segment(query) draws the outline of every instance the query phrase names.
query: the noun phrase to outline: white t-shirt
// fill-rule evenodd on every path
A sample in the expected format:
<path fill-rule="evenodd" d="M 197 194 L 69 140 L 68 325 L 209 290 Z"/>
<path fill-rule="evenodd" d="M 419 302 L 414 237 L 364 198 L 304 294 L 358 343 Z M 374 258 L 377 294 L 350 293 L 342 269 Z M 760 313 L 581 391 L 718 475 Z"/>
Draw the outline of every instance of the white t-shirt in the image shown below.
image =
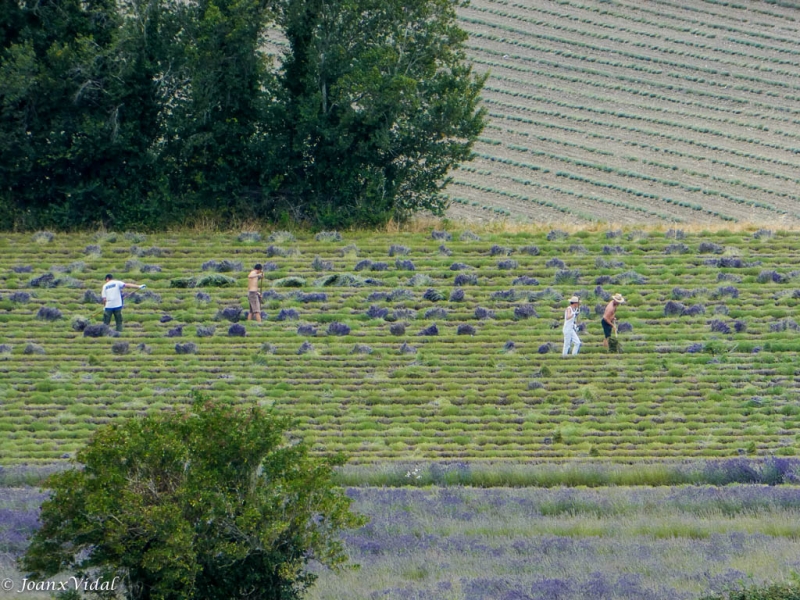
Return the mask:
<path fill-rule="evenodd" d="M 125 285 L 124 282 L 116 280 L 110 280 L 103 286 L 102 290 L 101 297 L 106 300 L 105 307 L 107 309 L 119 308 L 123 306 L 123 303 L 121 291 Z"/>

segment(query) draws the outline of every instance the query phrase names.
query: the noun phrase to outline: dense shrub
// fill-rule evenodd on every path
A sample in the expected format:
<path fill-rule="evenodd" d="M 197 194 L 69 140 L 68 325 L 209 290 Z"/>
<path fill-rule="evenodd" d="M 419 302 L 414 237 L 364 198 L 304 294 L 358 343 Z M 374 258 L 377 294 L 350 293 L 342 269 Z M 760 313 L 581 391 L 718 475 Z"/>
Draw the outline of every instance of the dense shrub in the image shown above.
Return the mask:
<path fill-rule="evenodd" d="M 37 314 L 37 318 L 41 320 L 52 321 L 58 320 L 62 318 L 62 313 L 59 309 L 45 306 L 41 306 Z"/>
<path fill-rule="evenodd" d="M 162 323 L 167 323 L 173 321 L 174 319 L 171 315 L 167 314 L 165 314 L 160 317 L 159 322 Z"/>
<path fill-rule="evenodd" d="M 433 230 L 431 236 L 433 240 L 446 241 L 452 241 L 452 235 L 445 231 L 441 231 Z"/>
<path fill-rule="evenodd" d="M 438 336 L 439 332 L 437 325 L 435 323 L 427 327 L 420 331 L 417 335 L 420 336 Z"/>
<path fill-rule="evenodd" d="M 199 302 L 203 302 L 207 303 L 211 301 L 211 296 L 207 293 L 200 291 L 195 294 L 195 300 Z"/>
<path fill-rule="evenodd" d="M 762 270 L 757 277 L 758 283 L 768 283 L 772 282 L 777 283 L 785 283 L 789 279 L 784 275 L 779 273 L 773 270 Z"/>
<path fill-rule="evenodd" d="M 502 349 L 503 352 L 513 352 L 516 348 L 515 342 L 511 341 L 507 341 L 504 345 Z"/>
<path fill-rule="evenodd" d="M 726 334 L 731 334 L 731 329 L 729 325 L 723 321 L 717 320 L 712 320 L 708 322 L 708 323 L 712 332 Z"/>
<path fill-rule="evenodd" d="M 11 302 L 18 303 L 27 303 L 31 300 L 31 295 L 26 292 L 18 291 L 20 292 L 14 292 L 10 294 L 8 298 Z M 86 293 L 89 293 L 88 289 Z"/>
<path fill-rule="evenodd" d="M 257 232 L 241 232 L 237 237 L 237 241 L 241 243 L 256 243 L 261 242 L 262 238 L 261 234 Z"/>
<path fill-rule="evenodd" d="M 553 241 L 561 239 L 565 239 L 568 238 L 568 234 L 566 232 L 559 230 L 552 230 L 547 234 L 546 239 L 549 241 Z"/>
<path fill-rule="evenodd" d="M 577 284 L 578 280 L 580 276 L 580 271 L 566 269 L 557 271 L 555 275 L 555 283 L 559 285 Z"/>
<path fill-rule="evenodd" d="M 459 239 L 461 241 L 479 241 L 482 239 L 478 235 L 470 231 L 465 231 L 460 234 Z"/>
<path fill-rule="evenodd" d="M 513 286 L 522 285 L 539 285 L 539 281 L 537 279 L 524 275 L 513 279 L 512 284 Z"/>
<path fill-rule="evenodd" d="M 679 240 L 685 238 L 685 232 L 680 229 L 670 229 L 665 233 L 665 237 L 669 239 L 675 239 Z"/>
<path fill-rule="evenodd" d="M 452 302 L 460 302 L 464 301 L 465 293 L 463 289 L 459 288 L 455 288 L 451 293 L 449 299 Z"/>
<path fill-rule="evenodd" d="M 396 336 L 400 336 L 405 334 L 406 329 L 405 324 L 401 323 L 396 323 L 391 325 L 389 329 L 391 334 Z"/>
<path fill-rule="evenodd" d="M 408 285 L 414 287 L 423 286 L 427 286 L 431 285 L 435 282 L 431 277 L 426 274 L 417 274 L 408 279 Z"/>
<path fill-rule="evenodd" d="M 305 304 L 319 302 L 327 302 L 328 298 L 327 294 L 318 292 L 312 293 L 307 293 L 297 292 L 295 295 L 296 300 Z"/>
<path fill-rule="evenodd" d="M 566 265 L 564 261 L 558 258 L 552 258 L 546 262 L 545 266 L 549 268 L 565 269 Z"/>
<path fill-rule="evenodd" d="M 268 236 L 267 241 L 273 243 L 290 243 L 296 241 L 295 236 L 291 232 L 282 230 L 273 232 Z"/>
<path fill-rule="evenodd" d="M 172 329 L 168 330 L 167 335 L 167 337 L 182 337 L 183 333 L 183 325 L 180 325 Z"/>
<path fill-rule="evenodd" d="M 441 255 L 446 256 L 450 256 L 452 255 L 452 251 L 444 245 L 440 245 L 438 249 L 438 253 Z"/>
<path fill-rule="evenodd" d="M 372 304 L 366 312 L 367 316 L 373 319 L 384 319 L 389 313 L 389 309 L 380 307 Z"/>
<path fill-rule="evenodd" d="M 699 253 L 704 254 L 702 253 L 709 254 L 707 253 L 716 254 L 722 254 L 724 251 L 724 247 L 718 244 L 711 242 L 701 242 L 698 249 Z"/>
<path fill-rule="evenodd" d="M 295 320 L 299 319 L 299 314 L 296 309 L 291 308 L 286 309 L 281 309 L 276 318 L 277 321 Z"/>
<path fill-rule="evenodd" d="M 690 307 L 685 308 L 681 314 L 684 316 L 695 316 L 705 314 L 706 310 L 704 305 L 700 304 L 695 304 Z"/>
<path fill-rule="evenodd" d="M 107 336 L 114 337 L 118 337 L 119 333 L 104 323 L 99 323 L 101 324 L 87 325 L 83 330 L 84 337 L 91 337 L 95 338 Z"/>
<path fill-rule="evenodd" d="M 466 270 L 471 268 L 470 266 L 464 263 L 461 263 L 458 262 L 451 264 L 449 268 L 452 271 L 457 271 Z"/>
<path fill-rule="evenodd" d="M 515 307 L 514 314 L 516 319 L 527 319 L 533 317 L 539 317 L 533 305 L 527 303 Z"/>
<path fill-rule="evenodd" d="M 241 320 L 243 311 L 241 306 L 237 306 L 229 306 L 219 310 L 215 316 L 215 320 L 220 320 L 224 319 L 235 323 Z"/>
<path fill-rule="evenodd" d="M 470 273 L 460 273 L 455 277 L 454 281 L 454 285 L 460 287 L 467 285 L 478 285 L 478 279 L 477 275 Z"/>
<path fill-rule="evenodd" d="M 457 335 L 471 335 L 471 336 L 475 335 L 476 331 L 475 327 L 471 325 L 465 324 L 460 324 L 457 328 Z"/>
<path fill-rule="evenodd" d="M 355 265 L 354 270 L 356 271 L 369 270 L 372 265 L 372 261 L 368 259 L 364 259 L 360 261 Z"/>
<path fill-rule="evenodd" d="M 47 231 L 39 231 L 32 236 L 32 240 L 36 243 L 43 244 L 52 242 L 54 238 L 54 233 Z"/>
<path fill-rule="evenodd" d="M 334 269 L 334 265 L 332 261 L 327 261 L 322 259 L 318 256 L 315 257 L 311 264 L 312 269 L 316 271 L 331 271 Z"/>
<path fill-rule="evenodd" d="M 244 326 L 238 323 L 234 323 L 229 327 L 228 332 L 228 336 L 237 337 L 242 337 L 246 336 L 246 330 Z"/>
<path fill-rule="evenodd" d="M 444 295 L 439 291 L 432 288 L 428 288 L 423 295 L 423 299 L 427 300 L 431 302 L 438 302 L 444 300 Z"/>
<path fill-rule="evenodd" d="M 492 319 L 496 317 L 494 311 L 487 309 L 483 307 L 477 307 L 474 312 L 475 319 L 481 320 L 488 319 Z"/>
<path fill-rule="evenodd" d="M 314 348 L 312 344 L 308 341 L 304 341 L 298 349 L 297 354 L 301 355 L 314 352 Z"/>
<path fill-rule="evenodd" d="M 118 355 L 124 355 L 129 353 L 130 349 L 130 345 L 128 341 L 120 341 L 113 343 L 111 349 L 113 354 Z"/>
<path fill-rule="evenodd" d="M 540 254 L 540 250 L 537 246 L 533 245 L 524 246 L 519 249 L 520 253 L 533 256 L 537 256 Z"/>
<path fill-rule="evenodd" d="M 34 343 L 28 342 L 23 350 L 23 355 L 44 355 L 45 351 L 42 346 Z"/>
<path fill-rule="evenodd" d="M 317 328 L 310 324 L 300 324 L 297 329 L 297 335 L 316 337 L 318 331 Z"/>
<path fill-rule="evenodd" d="M 410 249 L 403 245 L 394 245 L 394 244 L 390 246 L 388 253 L 390 257 L 399 256 L 405 256 L 410 254 Z"/>
<path fill-rule="evenodd" d="M 416 354 L 417 352 L 417 348 L 408 344 L 404 342 L 401 346 L 399 350 L 400 355 L 401 354 Z"/>
<path fill-rule="evenodd" d="M 75 316 L 72 320 L 71 327 L 74 331 L 79 332 L 83 332 L 88 325 L 90 324 L 89 320 L 83 317 L 79 316 Z"/>
<path fill-rule="evenodd" d="M 12 271 L 15 273 L 19 274 L 23 274 L 32 273 L 33 269 L 32 266 L 28 266 L 18 265 L 12 267 Z"/>
<path fill-rule="evenodd" d="M 338 242 L 342 241 L 342 235 L 337 231 L 323 231 L 315 234 L 315 240 L 319 242 Z"/>
<path fill-rule="evenodd" d="M 345 324 L 338 322 L 333 322 L 328 325 L 327 331 L 328 335 L 339 336 L 345 336 L 351 334 L 351 328 Z"/>
<path fill-rule="evenodd" d="M 38 277 L 31 279 L 29 283 L 29 287 L 40 288 L 53 288 L 57 285 L 55 276 L 51 273 L 48 272 Z"/>
<path fill-rule="evenodd" d="M 175 345 L 175 352 L 180 355 L 196 354 L 197 350 L 197 347 L 195 343 L 191 342 L 183 343 L 184 344 L 179 343 Z"/>
<path fill-rule="evenodd" d="M 493 257 L 496 256 L 510 256 L 514 252 L 513 248 L 506 247 L 497 245 L 494 245 L 490 248 L 489 255 Z"/>
<path fill-rule="evenodd" d="M 398 308 L 393 311 L 392 316 L 393 321 L 405 319 L 408 320 L 412 320 L 416 318 L 416 313 L 413 309 L 405 308 Z"/>
<path fill-rule="evenodd" d="M 369 345 L 357 343 L 354 346 L 350 354 L 355 354 L 368 355 L 373 353 L 373 349 Z"/>
<path fill-rule="evenodd" d="M 439 319 L 446 320 L 450 313 L 445 309 L 440 307 L 436 307 L 427 310 L 423 316 L 427 319 Z"/>
<path fill-rule="evenodd" d="M 396 269 L 401 270 L 410 271 L 414 271 L 416 270 L 415 266 L 413 262 L 409 260 L 396 260 L 395 265 Z"/>
<path fill-rule="evenodd" d="M 612 246 L 604 245 L 601 252 L 605 255 L 617 255 L 626 254 L 626 251 L 621 246 L 617 245 Z"/>
<path fill-rule="evenodd" d="M 222 261 L 211 260 L 203 263 L 201 266 L 201 271 L 211 271 L 220 273 L 231 272 L 237 272 L 242 271 L 243 267 L 242 263 L 239 261 L 222 260 Z"/>
<path fill-rule="evenodd" d="M 196 333 L 197 337 L 212 337 L 216 331 L 216 327 L 212 325 L 208 326 L 198 325 L 196 327 Z"/>
<path fill-rule="evenodd" d="M 686 244 L 680 243 L 668 245 L 665 249 L 665 254 L 687 254 L 691 252 L 691 249 Z"/>
<path fill-rule="evenodd" d="M 683 304 L 676 301 L 670 300 L 665 304 L 664 309 L 664 316 L 678 316 L 682 314 L 687 307 Z"/>
<path fill-rule="evenodd" d="M 298 276 L 291 276 L 279 279 L 278 279 L 273 282 L 274 287 L 283 287 L 298 288 L 302 287 L 306 285 L 306 279 L 302 277 Z"/>

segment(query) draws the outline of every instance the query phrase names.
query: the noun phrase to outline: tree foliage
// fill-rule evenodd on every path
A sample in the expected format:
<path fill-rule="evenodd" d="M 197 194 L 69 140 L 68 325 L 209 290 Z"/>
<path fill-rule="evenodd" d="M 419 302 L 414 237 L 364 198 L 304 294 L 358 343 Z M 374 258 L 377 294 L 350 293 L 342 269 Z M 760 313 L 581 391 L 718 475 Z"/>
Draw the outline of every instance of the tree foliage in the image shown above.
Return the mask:
<path fill-rule="evenodd" d="M 425 209 L 440 213 L 446 204 L 440 194 L 450 169 L 471 157 L 471 147 L 485 124 L 478 97 L 485 79 L 474 75 L 463 54 L 466 35 L 457 25 L 455 12 L 462 0 L 17 0 L 0 6 L 0 227 L 68 227 L 96 224 L 157 227 L 207 211 L 224 218 L 289 218 L 325 227 L 383 223 Z M 284 36 L 289 49 L 277 60 L 264 53 L 265 35 Z"/>
<path fill-rule="evenodd" d="M 237 408 L 199 398 L 190 412 L 154 415 L 102 428 L 75 458 L 81 467 L 52 476 L 47 482 L 53 496 L 42 505 L 41 525 L 20 565 L 38 579 L 66 571 L 123 581 L 125 598 L 143 600 L 242 598 L 280 600 L 297 598 L 315 579 L 305 568 L 311 558 L 333 567 L 342 566 L 346 558 L 337 535 L 341 529 L 362 525 L 364 519 L 349 512 L 349 499 L 331 483 L 331 468 L 336 462 L 310 458 L 306 446 L 287 437 L 288 421 L 258 407 Z"/>

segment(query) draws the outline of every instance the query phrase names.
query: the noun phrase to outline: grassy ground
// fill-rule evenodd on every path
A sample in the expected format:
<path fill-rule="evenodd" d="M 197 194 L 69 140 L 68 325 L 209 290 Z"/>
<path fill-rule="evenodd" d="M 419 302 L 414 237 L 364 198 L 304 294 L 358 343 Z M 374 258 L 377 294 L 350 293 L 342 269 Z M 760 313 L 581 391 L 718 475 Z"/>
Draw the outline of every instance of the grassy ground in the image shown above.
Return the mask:
<path fill-rule="evenodd" d="M 797 313 L 800 291 L 793 234 L 748 230 L 701 232 L 682 230 L 515 231 L 350 233 L 330 242 L 307 233 L 273 235 L 258 242 L 239 241 L 237 234 L 57 234 L 51 241 L 26 234 L 5 235 L 0 242 L 0 461 L 6 465 L 25 462 L 47 463 L 70 456 L 98 425 L 146 411 L 169 409 L 197 389 L 223 400 L 266 404 L 297 418 L 297 428 L 319 452 L 344 451 L 358 464 L 388 461 L 502 461 L 595 459 L 626 460 L 792 455 L 798 450 Z M 106 272 L 149 286 L 146 293 L 131 293 L 125 304 L 126 329 L 121 337 L 86 338 L 80 327 L 99 323 L 103 309 L 94 301 Z M 255 261 L 268 263 L 263 325 L 244 323 L 244 337 L 231 335 L 243 316 L 246 273 Z M 582 297 L 583 346 L 578 358 L 561 358 L 561 321 L 566 299 L 575 293 Z M 610 293 L 622 293 L 629 301 L 618 310 L 624 355 L 604 354 L 598 314 Z M 193 288 L 174 287 L 209 275 L 218 278 Z"/>

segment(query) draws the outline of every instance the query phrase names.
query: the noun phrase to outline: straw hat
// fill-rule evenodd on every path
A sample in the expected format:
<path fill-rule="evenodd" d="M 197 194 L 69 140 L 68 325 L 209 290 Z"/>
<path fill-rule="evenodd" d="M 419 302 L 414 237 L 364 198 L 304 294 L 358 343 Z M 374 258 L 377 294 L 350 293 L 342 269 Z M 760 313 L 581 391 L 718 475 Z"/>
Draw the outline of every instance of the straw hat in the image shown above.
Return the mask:
<path fill-rule="evenodd" d="M 618 293 L 612 296 L 612 300 L 620 304 L 627 302 L 621 294 Z"/>
<path fill-rule="evenodd" d="M 572 296 L 569 300 L 570 305 L 571 304 L 580 302 L 580 298 L 576 296 Z"/>

